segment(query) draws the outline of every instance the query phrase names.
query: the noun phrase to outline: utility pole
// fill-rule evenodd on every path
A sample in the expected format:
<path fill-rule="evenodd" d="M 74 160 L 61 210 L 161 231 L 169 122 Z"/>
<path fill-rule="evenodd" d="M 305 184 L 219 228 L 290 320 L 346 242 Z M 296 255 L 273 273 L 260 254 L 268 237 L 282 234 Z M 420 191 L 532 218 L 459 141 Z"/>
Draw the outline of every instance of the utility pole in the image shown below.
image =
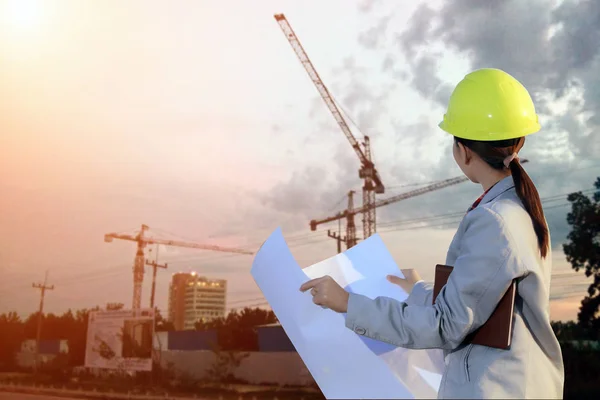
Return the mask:
<path fill-rule="evenodd" d="M 331 233 L 330 229 L 329 231 L 328 229 L 327 234 L 330 238 L 336 239 L 337 243 L 337 252 L 338 254 L 342 252 L 341 248 L 341 244 L 343 240 L 345 243 L 345 238 L 342 238 L 339 233 L 335 232 Z"/>
<path fill-rule="evenodd" d="M 346 243 L 346 237 L 341 237 L 341 220 L 342 219 L 338 220 L 338 232 L 331 233 L 330 229 L 327 232 L 328 237 L 336 239 L 337 245 L 337 252 L 338 254 L 342 252 L 342 245 L 341 247 L 342 242 Z"/>
<path fill-rule="evenodd" d="M 166 269 L 168 268 L 168 264 L 166 263 L 162 265 L 157 263 L 158 259 L 159 246 L 157 243 L 156 250 L 156 254 L 155 261 L 150 262 L 146 259 L 146 265 L 154 267 L 153 268 L 153 276 L 151 293 L 150 306 L 153 310 L 154 308 L 155 290 L 156 284 L 156 280 L 157 268 L 161 268 Z"/>
<path fill-rule="evenodd" d="M 39 351 L 41 335 L 42 319 L 44 302 L 45 294 L 46 290 L 53 290 L 55 285 L 47 286 L 48 271 L 46 271 L 44 283 L 42 284 L 37 284 L 33 283 L 32 287 L 36 289 L 40 289 L 41 294 L 40 299 L 38 318 L 36 340 L 36 346 L 34 368 L 34 373 L 37 373 L 39 361 Z"/>

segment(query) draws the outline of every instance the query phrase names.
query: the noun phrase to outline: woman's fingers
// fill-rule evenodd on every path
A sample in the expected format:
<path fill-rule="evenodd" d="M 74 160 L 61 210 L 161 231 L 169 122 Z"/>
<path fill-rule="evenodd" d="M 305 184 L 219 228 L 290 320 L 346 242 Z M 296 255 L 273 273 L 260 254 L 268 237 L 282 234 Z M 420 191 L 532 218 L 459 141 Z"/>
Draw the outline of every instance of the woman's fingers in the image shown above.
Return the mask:
<path fill-rule="evenodd" d="M 397 276 L 392 275 L 388 275 L 387 278 L 388 281 L 394 284 L 398 285 L 402 285 L 402 283 L 406 280 Z"/>
<path fill-rule="evenodd" d="M 405 269 L 401 270 L 403 274 L 406 279 L 412 282 L 416 282 L 420 280 L 421 278 L 418 272 L 414 269 Z"/>
<path fill-rule="evenodd" d="M 301 285 L 300 290 L 300 291 L 304 292 L 308 290 L 309 289 L 311 289 L 323 281 L 327 278 L 327 276 L 323 276 L 325 277 L 316 278 L 308 281 Z"/>

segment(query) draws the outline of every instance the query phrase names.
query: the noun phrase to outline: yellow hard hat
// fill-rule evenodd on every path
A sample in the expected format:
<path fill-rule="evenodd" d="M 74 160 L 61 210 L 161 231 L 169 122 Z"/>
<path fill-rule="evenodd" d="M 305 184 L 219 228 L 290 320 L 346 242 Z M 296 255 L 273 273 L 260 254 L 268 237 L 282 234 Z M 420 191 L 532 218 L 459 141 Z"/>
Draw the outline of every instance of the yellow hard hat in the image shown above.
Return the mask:
<path fill-rule="evenodd" d="M 451 95 L 446 113 L 439 127 L 445 131 L 459 138 L 481 141 L 493 141 L 504 140 L 522 137 L 540 131 L 540 126 L 533 102 L 526 88 L 516 79 L 502 70 L 489 68 L 484 68 L 469 73 L 456 87 Z"/>

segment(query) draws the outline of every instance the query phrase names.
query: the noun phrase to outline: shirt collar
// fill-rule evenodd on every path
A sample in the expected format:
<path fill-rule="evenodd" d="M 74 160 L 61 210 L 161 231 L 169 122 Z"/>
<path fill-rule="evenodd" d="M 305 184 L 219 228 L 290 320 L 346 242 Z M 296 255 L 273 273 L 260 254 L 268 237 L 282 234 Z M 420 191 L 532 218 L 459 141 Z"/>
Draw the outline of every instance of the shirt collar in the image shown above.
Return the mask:
<path fill-rule="evenodd" d="M 512 175 L 509 175 L 496 183 L 483 197 L 481 201 L 481 204 L 489 203 L 490 202 L 503 193 L 515 187 L 514 182 Z"/>

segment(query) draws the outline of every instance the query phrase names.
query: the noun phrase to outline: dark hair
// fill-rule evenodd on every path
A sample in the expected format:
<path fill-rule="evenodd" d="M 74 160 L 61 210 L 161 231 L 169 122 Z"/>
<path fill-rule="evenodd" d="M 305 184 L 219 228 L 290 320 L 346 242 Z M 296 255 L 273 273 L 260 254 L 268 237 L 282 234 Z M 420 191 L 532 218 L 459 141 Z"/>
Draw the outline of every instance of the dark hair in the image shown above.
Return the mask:
<path fill-rule="evenodd" d="M 539 195 L 534 183 L 525 171 L 516 157 L 509 165 L 510 170 L 515 184 L 515 188 L 518 196 L 522 202 L 525 209 L 531 218 L 538 242 L 539 249 L 543 259 L 547 256 L 549 244 L 549 232 L 546 223 Z M 467 147 L 477 154 L 483 160 L 494 169 L 501 170 L 506 169 L 504 162 L 505 158 L 518 151 L 522 148 L 525 141 L 524 137 L 513 139 L 498 141 L 476 141 L 454 137 L 456 144 L 460 143 Z"/>

